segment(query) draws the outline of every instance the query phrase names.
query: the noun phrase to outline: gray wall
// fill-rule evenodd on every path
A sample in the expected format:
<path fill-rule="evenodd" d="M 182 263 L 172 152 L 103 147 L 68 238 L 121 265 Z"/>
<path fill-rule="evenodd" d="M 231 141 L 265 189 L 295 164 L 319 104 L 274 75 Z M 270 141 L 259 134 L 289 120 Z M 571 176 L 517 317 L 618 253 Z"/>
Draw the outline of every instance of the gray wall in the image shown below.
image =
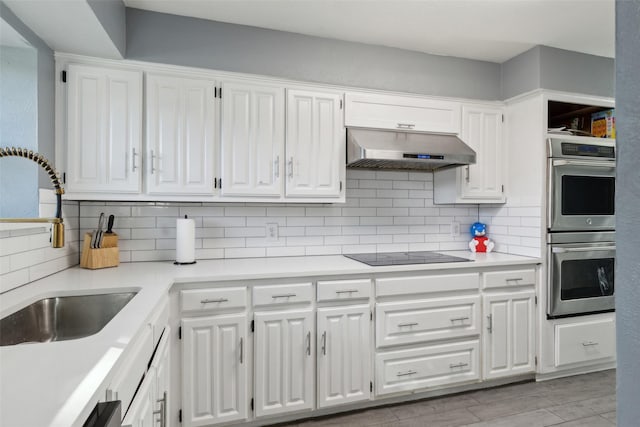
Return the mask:
<path fill-rule="evenodd" d="M 0 46 L 0 146 L 11 146 L 22 147 L 37 151 L 37 51 L 33 48 L 24 48 Z M 0 181 L 2 185 L 0 193 L 0 217 L 32 217 L 38 215 L 38 166 L 25 159 L 11 157 L 0 160 Z"/>
<path fill-rule="evenodd" d="M 615 66 L 613 59 L 544 46 L 537 46 L 501 64 L 502 100 L 539 88 L 608 97 L 614 97 Z"/>
<path fill-rule="evenodd" d="M 28 27 L 0 0 L 0 16 L 37 50 L 38 88 L 38 112 L 37 119 L 38 151 L 50 160 L 54 161 L 55 133 L 54 124 L 55 120 L 54 105 L 54 92 L 55 64 L 52 50 Z M 48 177 L 42 169 L 39 173 L 38 183 L 41 188 L 52 188 Z"/>
<path fill-rule="evenodd" d="M 640 34 L 640 0 L 616 0 L 616 90 L 617 162 L 616 226 L 617 244 L 616 299 L 618 369 L 617 377 L 618 427 L 637 426 L 640 419 L 640 322 L 640 257 L 637 252 L 640 244 L 640 174 L 637 169 L 640 164 L 640 80 L 638 70 L 640 70 Z"/>
<path fill-rule="evenodd" d="M 500 99 L 500 65 L 495 63 L 426 54 L 407 50 L 349 42 L 211 21 L 127 8 L 127 59 L 265 75 L 315 82 L 435 95 L 493 100 Z"/>
<path fill-rule="evenodd" d="M 122 56 L 124 58 L 126 51 L 126 9 L 122 0 L 87 0 L 89 5 L 105 30 Z"/>

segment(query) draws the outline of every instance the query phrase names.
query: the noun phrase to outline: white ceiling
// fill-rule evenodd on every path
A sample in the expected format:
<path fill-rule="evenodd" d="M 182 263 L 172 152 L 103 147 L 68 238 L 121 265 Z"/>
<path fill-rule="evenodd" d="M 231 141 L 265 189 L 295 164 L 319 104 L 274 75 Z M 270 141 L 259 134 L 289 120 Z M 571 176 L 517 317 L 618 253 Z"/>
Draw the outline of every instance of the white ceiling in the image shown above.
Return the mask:
<path fill-rule="evenodd" d="M 173 14 L 344 40 L 399 48 L 441 55 L 470 58 L 501 63 L 537 45 L 543 45 L 608 57 L 614 57 L 614 12 L 615 0 L 124 0 L 125 6 Z"/>

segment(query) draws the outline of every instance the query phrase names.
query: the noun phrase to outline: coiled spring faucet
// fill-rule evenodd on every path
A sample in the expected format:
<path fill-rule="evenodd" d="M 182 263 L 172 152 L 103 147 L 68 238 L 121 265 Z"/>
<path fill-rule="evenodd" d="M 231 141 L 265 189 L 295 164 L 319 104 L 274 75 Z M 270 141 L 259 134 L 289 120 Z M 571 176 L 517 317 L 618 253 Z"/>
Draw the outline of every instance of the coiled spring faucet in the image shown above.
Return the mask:
<path fill-rule="evenodd" d="M 55 218 L 0 218 L 0 223 L 52 223 L 52 234 L 51 239 L 52 247 L 56 248 L 60 248 L 64 246 L 64 226 L 62 216 L 62 195 L 64 192 L 57 173 L 46 158 L 40 154 L 24 148 L 6 147 L 0 147 L 0 158 L 4 157 L 15 156 L 32 160 L 45 169 L 54 186 L 57 201 L 56 214 Z"/>

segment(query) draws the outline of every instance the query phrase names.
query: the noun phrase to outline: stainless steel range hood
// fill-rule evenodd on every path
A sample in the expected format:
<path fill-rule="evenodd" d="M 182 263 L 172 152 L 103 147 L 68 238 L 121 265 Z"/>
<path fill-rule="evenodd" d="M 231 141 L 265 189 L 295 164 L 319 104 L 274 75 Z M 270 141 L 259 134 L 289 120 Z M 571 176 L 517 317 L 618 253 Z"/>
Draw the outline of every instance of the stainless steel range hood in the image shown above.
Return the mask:
<path fill-rule="evenodd" d="M 384 130 L 357 128 L 347 128 L 347 167 L 354 168 L 414 170 L 431 171 L 451 167 L 473 164 L 476 162 L 476 152 L 456 136 L 452 134 L 441 134 L 410 131 Z"/>

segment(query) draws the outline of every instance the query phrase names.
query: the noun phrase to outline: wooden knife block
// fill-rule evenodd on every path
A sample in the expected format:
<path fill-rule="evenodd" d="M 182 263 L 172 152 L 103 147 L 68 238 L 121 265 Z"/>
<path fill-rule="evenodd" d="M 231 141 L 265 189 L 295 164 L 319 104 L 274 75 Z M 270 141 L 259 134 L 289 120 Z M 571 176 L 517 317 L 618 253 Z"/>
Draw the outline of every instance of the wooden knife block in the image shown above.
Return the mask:
<path fill-rule="evenodd" d="M 119 266 L 119 260 L 118 235 L 114 233 L 109 234 L 105 233 L 103 236 L 101 248 L 91 248 L 91 233 L 86 233 L 84 236 L 80 265 L 82 268 L 93 269 L 98 269 Z"/>

